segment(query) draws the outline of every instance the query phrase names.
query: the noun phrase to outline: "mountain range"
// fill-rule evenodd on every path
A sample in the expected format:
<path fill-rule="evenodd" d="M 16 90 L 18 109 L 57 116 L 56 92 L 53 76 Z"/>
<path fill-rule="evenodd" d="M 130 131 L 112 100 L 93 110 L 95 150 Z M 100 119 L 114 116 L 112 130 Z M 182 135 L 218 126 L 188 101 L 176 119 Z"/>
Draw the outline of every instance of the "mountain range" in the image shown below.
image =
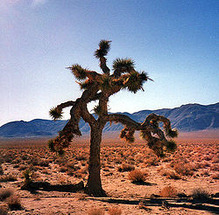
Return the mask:
<path fill-rule="evenodd" d="M 145 121 L 145 117 L 151 113 L 162 115 L 170 119 L 173 128 L 176 128 L 181 131 L 196 131 L 210 129 L 215 129 L 219 128 L 219 101 L 218 103 L 209 105 L 191 104 L 184 105 L 171 109 L 148 110 L 144 110 L 137 112 L 131 114 L 126 112 L 122 113 L 130 117 L 136 121 L 141 122 Z M 35 119 L 28 122 L 22 120 L 10 122 L 5 124 L 0 127 L 0 137 L 14 138 L 19 137 L 36 137 L 55 136 L 64 127 L 67 122 L 66 120 L 55 120 L 57 121 L 49 120 L 39 119 Z M 111 124 L 107 123 L 104 129 L 104 132 L 120 131 L 124 126 L 120 124 Z M 79 126 L 82 133 L 88 133 L 90 129 L 88 124 L 81 120 Z"/>

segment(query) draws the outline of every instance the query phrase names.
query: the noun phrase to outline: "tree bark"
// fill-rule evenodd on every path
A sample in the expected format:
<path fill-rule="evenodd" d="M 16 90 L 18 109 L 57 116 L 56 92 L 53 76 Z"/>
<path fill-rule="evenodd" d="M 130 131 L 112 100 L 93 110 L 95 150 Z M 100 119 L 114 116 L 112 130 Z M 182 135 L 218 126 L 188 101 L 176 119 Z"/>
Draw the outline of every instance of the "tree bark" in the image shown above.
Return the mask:
<path fill-rule="evenodd" d="M 102 187 L 101 179 L 100 174 L 100 145 L 102 138 L 102 128 L 99 126 L 91 126 L 90 148 L 89 167 L 89 175 L 87 184 L 85 188 L 85 192 L 89 194 L 97 197 L 102 196 L 106 196 L 106 194 Z M 100 123 L 95 123 L 98 124 Z"/>

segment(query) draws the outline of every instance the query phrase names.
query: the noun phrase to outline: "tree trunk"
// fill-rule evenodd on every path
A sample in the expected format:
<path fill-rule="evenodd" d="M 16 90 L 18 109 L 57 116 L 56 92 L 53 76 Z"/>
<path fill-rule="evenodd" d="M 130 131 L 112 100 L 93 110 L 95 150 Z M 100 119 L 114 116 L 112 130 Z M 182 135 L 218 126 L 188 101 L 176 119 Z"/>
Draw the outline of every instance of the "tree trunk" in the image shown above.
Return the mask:
<path fill-rule="evenodd" d="M 102 188 L 100 173 L 100 145 L 102 138 L 102 128 L 101 128 L 98 126 L 92 126 L 91 128 L 90 147 L 89 167 L 89 173 L 87 185 L 86 184 L 85 190 L 89 195 L 98 196 L 106 196 L 106 194 L 104 190 Z"/>

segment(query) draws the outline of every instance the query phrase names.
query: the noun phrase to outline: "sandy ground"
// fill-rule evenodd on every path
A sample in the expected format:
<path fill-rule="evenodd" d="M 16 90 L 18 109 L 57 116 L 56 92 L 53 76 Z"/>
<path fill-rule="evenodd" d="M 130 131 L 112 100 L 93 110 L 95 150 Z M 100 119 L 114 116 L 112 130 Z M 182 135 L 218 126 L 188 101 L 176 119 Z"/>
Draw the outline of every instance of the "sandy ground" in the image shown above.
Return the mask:
<path fill-rule="evenodd" d="M 103 209 L 106 215 L 110 214 L 108 209 L 117 207 L 121 209 L 123 215 L 160 214 L 186 215 L 217 214 L 204 210 L 198 210 L 181 207 L 172 207 L 168 209 L 160 206 L 146 206 L 144 209 L 140 208 L 138 204 L 131 204 L 132 200 L 142 200 L 145 198 L 149 198 L 152 194 L 159 195 L 162 188 L 169 186 L 175 187 L 178 193 L 184 193 L 189 196 L 195 188 L 201 188 L 211 194 L 219 193 L 219 186 L 218 179 L 213 179 L 212 174 L 218 173 L 218 168 L 212 172 L 212 166 L 219 164 L 217 163 L 213 163 L 204 169 L 199 169 L 191 176 L 183 176 L 178 180 L 170 179 L 159 174 L 159 170 L 169 168 L 170 159 L 167 161 L 159 161 L 158 165 L 146 165 L 140 162 L 134 164 L 136 168 L 148 173 L 145 185 L 137 185 L 132 183 L 128 178 L 129 172 L 119 172 L 118 168 L 121 163 L 113 161 L 108 163 L 101 171 L 102 185 L 109 198 L 120 199 L 125 199 L 130 201 L 124 204 L 120 203 L 111 203 L 100 201 L 100 198 L 92 198 L 81 192 L 75 193 L 51 191 L 50 192 L 41 190 L 36 193 L 31 193 L 25 190 L 21 190 L 20 187 L 24 180 L 21 176 L 22 171 L 17 168 L 14 168 L 14 164 L 4 162 L 2 166 L 5 174 L 13 174 L 18 176 L 17 181 L 11 182 L 0 182 L 1 189 L 12 189 L 21 199 L 22 210 L 12 211 L 8 210 L 8 214 L 32 215 L 73 214 L 85 215 L 92 211 L 93 208 Z M 58 164 L 51 162 L 46 174 L 42 173 L 43 168 L 38 169 L 37 173 L 41 180 L 56 183 L 65 180 L 72 183 L 77 183 L 82 180 L 86 183 L 87 176 L 82 178 L 73 177 L 68 175 L 64 172 L 60 172 Z M 217 138 L 213 140 L 204 140 L 207 149 L 212 142 L 217 148 L 219 141 Z M 187 144 L 186 148 L 190 147 L 189 140 L 184 140 L 183 144 Z M 4 148 L 4 144 L 0 144 L 0 149 L 7 150 L 7 148 Z M 214 152 L 218 157 L 218 148 Z M 13 148 L 13 143 L 10 149 L 16 150 L 16 147 Z M 193 147 L 190 151 L 191 154 L 194 149 L 194 144 Z M 137 156 L 141 151 L 136 150 Z M 200 174 L 204 171 L 208 171 L 208 173 Z M 206 153 L 203 149 L 200 153 Z M 199 144 L 197 139 L 195 144 Z M 0 205 L 6 203 L 0 202 Z M 209 155 L 209 151 L 205 154 Z"/>

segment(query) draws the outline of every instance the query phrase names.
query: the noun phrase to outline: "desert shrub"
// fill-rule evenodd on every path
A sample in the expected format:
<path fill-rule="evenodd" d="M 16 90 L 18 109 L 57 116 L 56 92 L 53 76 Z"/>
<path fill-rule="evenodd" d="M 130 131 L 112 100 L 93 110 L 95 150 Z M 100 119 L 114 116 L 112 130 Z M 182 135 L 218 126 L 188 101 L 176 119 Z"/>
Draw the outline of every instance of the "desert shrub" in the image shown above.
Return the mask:
<path fill-rule="evenodd" d="M 20 197 L 17 195 L 13 195 L 9 197 L 8 196 L 7 201 L 6 199 L 9 209 L 14 210 L 20 210 L 22 209 Z"/>
<path fill-rule="evenodd" d="M 88 155 L 84 154 L 79 154 L 76 156 L 76 160 L 80 161 L 84 161 L 88 159 Z"/>
<path fill-rule="evenodd" d="M 120 165 L 120 167 L 118 169 L 119 172 L 123 172 L 130 171 L 134 170 L 135 168 L 133 165 L 129 164 L 124 164 Z"/>
<path fill-rule="evenodd" d="M 210 176 L 209 171 L 208 170 L 204 170 L 201 172 L 201 176 L 206 176 L 204 177 Z"/>
<path fill-rule="evenodd" d="M 219 179 L 219 173 L 216 173 L 212 175 L 212 179 Z"/>
<path fill-rule="evenodd" d="M 164 176 L 165 176 L 169 179 L 176 179 L 174 180 L 180 179 L 180 175 L 173 170 L 167 169 L 165 169 L 161 171 L 161 175 Z"/>
<path fill-rule="evenodd" d="M 10 189 L 2 189 L 4 188 L 0 189 L 0 201 L 4 201 L 6 198 L 10 197 L 13 193 L 14 192 Z"/>
<path fill-rule="evenodd" d="M 210 169 L 210 170 L 214 171 L 218 171 L 219 173 L 219 164 L 215 164 L 211 166 Z"/>
<path fill-rule="evenodd" d="M 163 197 L 176 197 L 177 195 L 177 191 L 174 187 L 170 186 L 166 186 L 168 187 L 165 187 L 161 190 L 160 195 Z"/>
<path fill-rule="evenodd" d="M 144 159 L 144 163 L 148 166 L 157 166 L 159 162 L 159 159 L 157 157 L 153 156 L 151 157 L 150 157 L 146 159 Z"/>
<path fill-rule="evenodd" d="M 146 177 L 147 173 L 143 173 L 142 171 L 135 169 L 137 170 L 131 170 L 133 171 L 129 172 L 128 176 L 129 180 L 133 183 L 141 183 L 145 181 L 146 179 Z"/>
<path fill-rule="evenodd" d="M 9 182 L 12 181 L 10 182 L 15 181 L 17 180 L 17 176 L 10 174 L 8 175 L 4 175 L 0 176 L 0 182 Z"/>
<path fill-rule="evenodd" d="M 67 172 L 68 168 L 64 166 L 61 166 L 59 170 L 61 172 Z"/>
<path fill-rule="evenodd" d="M 219 163 L 219 156 L 217 155 L 215 155 L 212 159 L 212 163 Z"/>
<path fill-rule="evenodd" d="M 111 207 L 111 209 L 110 207 L 108 211 L 109 215 L 121 215 L 122 213 L 122 212 L 121 208 L 117 207 Z"/>
<path fill-rule="evenodd" d="M 193 175 L 194 171 L 193 166 L 187 163 L 177 163 L 174 165 L 174 169 L 176 172 L 177 173 L 183 176 L 189 176 Z"/>
<path fill-rule="evenodd" d="M 198 165 L 202 168 L 206 168 L 211 166 L 209 162 L 208 161 L 204 161 L 202 162 Z"/>
<path fill-rule="evenodd" d="M 22 171 L 23 170 L 27 169 L 27 166 L 24 164 L 22 164 L 17 168 Z"/>
<path fill-rule="evenodd" d="M 79 167 L 75 165 L 75 162 L 68 162 L 70 163 L 66 163 L 68 164 L 66 165 L 68 169 L 74 170 L 75 171 L 81 168 L 79 168 Z"/>
<path fill-rule="evenodd" d="M 8 213 L 8 208 L 7 204 L 3 203 L 0 203 L 0 215 L 7 215 Z"/>
<path fill-rule="evenodd" d="M 197 188 L 193 190 L 192 193 L 192 198 L 196 200 L 205 200 L 210 198 L 210 194 L 205 190 L 201 188 Z"/>
<path fill-rule="evenodd" d="M 27 184 L 31 183 L 32 181 L 32 177 L 33 173 L 30 169 L 26 169 L 25 172 L 24 170 L 22 174 L 25 180 L 24 183 Z"/>
<path fill-rule="evenodd" d="M 88 215 L 104 215 L 105 213 L 105 211 L 101 208 L 92 208 L 88 211 Z"/>
<path fill-rule="evenodd" d="M 39 162 L 39 166 L 44 167 L 48 167 L 49 165 L 49 161 L 44 159 Z"/>
<path fill-rule="evenodd" d="M 0 175 L 3 175 L 4 173 L 1 163 L 0 165 Z"/>

